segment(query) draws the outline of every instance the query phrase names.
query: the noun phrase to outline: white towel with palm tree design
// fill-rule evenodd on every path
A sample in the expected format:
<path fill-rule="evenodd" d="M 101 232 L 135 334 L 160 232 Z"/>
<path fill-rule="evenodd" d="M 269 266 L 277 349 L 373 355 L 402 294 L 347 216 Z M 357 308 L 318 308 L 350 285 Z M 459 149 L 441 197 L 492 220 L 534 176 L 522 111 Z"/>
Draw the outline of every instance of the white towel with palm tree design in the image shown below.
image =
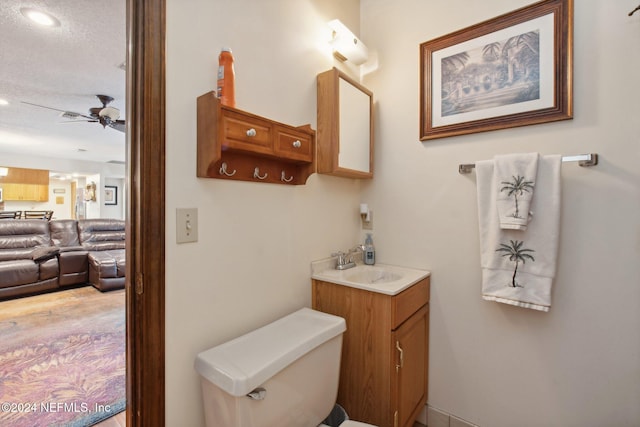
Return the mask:
<path fill-rule="evenodd" d="M 497 206 L 501 229 L 526 230 L 531 216 L 530 206 L 533 196 L 537 172 L 539 153 L 515 153 L 517 154 L 496 155 L 494 159 L 495 163 L 495 172 L 499 185 L 499 190 L 497 194 Z"/>
<path fill-rule="evenodd" d="M 494 173 L 495 167 L 494 160 L 481 161 L 476 163 L 478 206 L 481 254 L 482 277 L 482 295 L 484 299 L 548 312 L 551 305 L 551 289 L 556 267 L 559 239 L 561 188 L 560 176 L 561 166 L 561 156 L 557 155 L 539 156 L 537 170 L 536 195 L 531 201 L 531 210 L 535 213 L 526 230 L 501 229 L 497 205 L 497 194 L 501 187 L 501 179 Z"/>

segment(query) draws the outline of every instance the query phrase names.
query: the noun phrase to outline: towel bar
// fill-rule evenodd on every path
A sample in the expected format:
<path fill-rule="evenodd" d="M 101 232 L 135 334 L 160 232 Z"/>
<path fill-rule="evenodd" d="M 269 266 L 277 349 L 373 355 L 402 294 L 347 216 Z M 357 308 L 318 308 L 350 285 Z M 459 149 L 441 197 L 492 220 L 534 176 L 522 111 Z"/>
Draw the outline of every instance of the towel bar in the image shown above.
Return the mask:
<path fill-rule="evenodd" d="M 598 154 L 594 153 L 590 153 L 588 154 L 574 155 L 562 157 L 562 162 L 578 162 L 579 166 L 587 167 L 588 166 L 594 166 L 598 164 Z M 471 173 L 474 168 L 475 168 L 475 164 L 459 164 L 458 170 L 460 174 L 466 174 Z"/>

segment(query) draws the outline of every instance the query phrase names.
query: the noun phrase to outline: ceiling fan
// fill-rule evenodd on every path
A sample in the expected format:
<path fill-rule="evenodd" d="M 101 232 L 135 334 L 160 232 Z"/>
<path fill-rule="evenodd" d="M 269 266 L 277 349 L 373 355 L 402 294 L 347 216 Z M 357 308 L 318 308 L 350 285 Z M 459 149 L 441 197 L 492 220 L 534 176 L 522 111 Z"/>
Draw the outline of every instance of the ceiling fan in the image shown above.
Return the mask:
<path fill-rule="evenodd" d="M 72 120 L 68 122 L 63 123 L 88 122 L 94 122 L 99 123 L 104 127 L 102 128 L 110 127 L 121 132 L 125 132 L 125 121 L 119 119 L 120 115 L 120 112 L 118 108 L 107 106 L 113 101 L 113 97 L 106 95 L 96 95 L 102 104 L 102 107 L 89 108 L 89 114 L 87 115 L 71 111 L 63 110 L 24 101 L 22 101 L 23 103 L 56 111 L 63 112 L 62 116 Z"/>

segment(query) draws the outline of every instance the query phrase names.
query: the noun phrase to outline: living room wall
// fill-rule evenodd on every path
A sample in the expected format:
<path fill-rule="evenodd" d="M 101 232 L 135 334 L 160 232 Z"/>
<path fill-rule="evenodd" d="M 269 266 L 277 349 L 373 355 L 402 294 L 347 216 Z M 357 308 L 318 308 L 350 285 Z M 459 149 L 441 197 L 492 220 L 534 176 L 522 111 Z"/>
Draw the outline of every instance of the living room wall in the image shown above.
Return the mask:
<path fill-rule="evenodd" d="M 83 188 L 88 181 L 93 181 L 101 184 L 97 195 L 102 198 L 104 185 L 114 185 L 118 187 L 118 205 L 106 205 L 101 202 L 90 202 L 94 205 L 85 205 L 80 213 L 89 218 L 106 218 L 125 219 L 125 209 L 124 199 L 125 191 L 125 168 L 124 164 L 107 163 L 47 157 L 42 157 L 35 155 L 24 156 L 11 153 L 2 153 L 2 166 L 50 170 L 60 175 L 70 176 L 69 180 L 62 180 L 54 178 L 50 181 L 49 202 L 31 202 L 9 201 L 5 202 L 5 210 L 53 210 L 55 218 L 62 219 L 71 218 L 71 194 L 69 181 L 73 179 L 77 181 L 78 190 Z M 53 188 L 64 189 L 66 193 L 54 193 Z M 62 205 L 57 202 L 56 197 L 62 197 Z M 73 173 L 79 175 L 74 178 Z"/>
<path fill-rule="evenodd" d="M 49 179 L 49 200 L 45 202 L 31 201 L 4 201 L 4 210 L 53 210 L 55 218 L 71 218 L 72 207 L 71 194 L 71 188 L 70 181 L 55 179 Z M 54 188 L 56 191 L 54 194 Z"/>

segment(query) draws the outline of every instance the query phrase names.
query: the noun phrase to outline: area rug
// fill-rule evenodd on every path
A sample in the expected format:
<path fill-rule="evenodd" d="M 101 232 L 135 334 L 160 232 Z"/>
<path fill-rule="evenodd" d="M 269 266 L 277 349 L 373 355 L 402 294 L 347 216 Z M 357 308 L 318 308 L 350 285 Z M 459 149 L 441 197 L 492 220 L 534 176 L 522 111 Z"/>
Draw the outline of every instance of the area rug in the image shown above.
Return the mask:
<path fill-rule="evenodd" d="M 124 410 L 126 405 L 125 310 L 125 290 L 102 293 L 91 286 L 15 300 L 0 302 L 0 426 L 23 427 L 83 427 L 92 425 Z"/>

